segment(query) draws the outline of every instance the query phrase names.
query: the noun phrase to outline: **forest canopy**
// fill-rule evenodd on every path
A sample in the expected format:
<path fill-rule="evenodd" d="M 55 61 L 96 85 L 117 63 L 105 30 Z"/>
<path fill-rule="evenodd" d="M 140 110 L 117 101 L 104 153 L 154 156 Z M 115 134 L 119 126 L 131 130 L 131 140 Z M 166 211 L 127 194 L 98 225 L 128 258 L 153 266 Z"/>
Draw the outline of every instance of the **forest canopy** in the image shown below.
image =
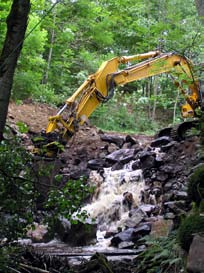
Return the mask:
<path fill-rule="evenodd" d="M 175 51 L 191 59 L 196 64 L 203 63 L 204 45 L 204 36 L 202 14 L 198 12 L 202 1 L 186 0 L 177 0 L 165 1 L 159 0 L 119 1 L 113 0 L 109 1 L 69 0 L 50 1 L 40 0 L 32 0 L 27 32 L 22 51 L 15 74 L 12 92 L 12 98 L 17 101 L 21 101 L 27 98 L 31 98 L 38 101 L 59 105 L 75 91 L 88 75 L 95 72 L 103 61 L 115 56 L 130 55 L 156 50 L 167 52 Z M 132 83 L 119 90 L 112 101 L 94 113 L 93 118 L 94 122 L 103 125 L 99 117 L 110 111 L 114 112 L 114 106 L 121 110 L 119 116 L 113 118 L 119 121 L 121 129 L 125 130 L 132 126 L 131 121 L 138 117 L 138 111 L 142 111 L 139 131 L 145 131 L 143 120 L 148 120 L 153 122 L 162 116 L 160 112 L 166 111 L 165 121 L 169 122 L 176 121 L 179 117 L 179 111 L 176 107 L 182 98 L 179 97 L 178 92 L 168 74 Z M 6 18 L 11 7 L 12 1 L 2 1 L 0 5 L 1 15 L 1 26 L 0 41 L 3 46 L 6 30 Z M 128 119 L 127 108 L 130 113 L 134 113 L 135 117 L 126 123 L 126 129 L 122 124 L 121 117 L 125 115 Z M 108 129 L 113 129 L 111 119 Z"/>

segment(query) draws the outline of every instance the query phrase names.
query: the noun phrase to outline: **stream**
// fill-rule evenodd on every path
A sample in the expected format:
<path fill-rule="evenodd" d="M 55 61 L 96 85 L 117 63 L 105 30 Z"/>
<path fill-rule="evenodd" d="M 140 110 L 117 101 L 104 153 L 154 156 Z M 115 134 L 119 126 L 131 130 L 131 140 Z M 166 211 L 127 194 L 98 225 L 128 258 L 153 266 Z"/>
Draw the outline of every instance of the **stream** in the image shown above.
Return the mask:
<path fill-rule="evenodd" d="M 121 138 L 103 136 L 103 139 L 108 139 L 108 145 L 101 145 L 100 150 L 103 157 L 97 156 L 91 158 L 93 151 L 96 153 L 96 148 L 90 149 L 90 157 L 87 156 L 83 149 L 75 150 L 73 155 L 66 154 L 73 163 L 67 164 L 67 157 L 65 161 L 64 173 L 68 175 L 67 169 L 71 171 L 74 166 L 76 174 L 89 169 L 88 183 L 95 188 L 91 201 L 85 205 L 82 209 L 87 211 L 89 217 L 88 222 L 91 227 L 91 235 L 86 233 L 84 226 L 79 227 L 70 227 L 66 230 L 67 234 L 67 240 L 63 240 L 55 239 L 47 243 L 31 243 L 35 253 L 49 257 L 57 257 L 67 261 L 71 265 L 76 265 L 90 258 L 96 252 L 103 254 L 110 260 L 117 261 L 125 260 L 131 261 L 140 253 L 145 250 L 146 246 L 143 237 L 149 234 L 156 236 L 167 236 L 169 232 L 173 227 L 174 219 L 181 213 L 188 209 L 187 194 L 186 190 L 187 178 L 191 172 L 190 166 L 198 164 L 196 154 L 196 141 L 188 140 L 182 142 L 172 141 L 172 139 L 164 137 L 159 138 L 146 145 L 142 146 L 130 137 L 121 139 Z M 83 238 L 87 239 L 85 244 Z M 91 146 L 86 146 L 88 150 Z M 78 161 L 78 166 L 74 163 Z"/>

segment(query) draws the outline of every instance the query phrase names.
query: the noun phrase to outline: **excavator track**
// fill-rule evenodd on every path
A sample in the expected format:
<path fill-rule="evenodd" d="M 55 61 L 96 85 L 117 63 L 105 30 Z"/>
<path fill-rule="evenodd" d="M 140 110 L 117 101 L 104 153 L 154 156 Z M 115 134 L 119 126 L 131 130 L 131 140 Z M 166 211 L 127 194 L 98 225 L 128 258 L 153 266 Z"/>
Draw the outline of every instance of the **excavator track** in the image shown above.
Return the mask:
<path fill-rule="evenodd" d="M 198 135 L 197 129 L 198 131 L 199 127 L 199 121 L 197 120 L 194 120 L 190 121 L 186 121 L 179 124 L 171 127 L 167 127 L 162 129 L 157 133 L 156 137 L 168 136 L 169 137 L 173 139 L 171 140 L 181 141 L 193 135 Z M 194 129 L 196 130 L 191 130 Z"/>

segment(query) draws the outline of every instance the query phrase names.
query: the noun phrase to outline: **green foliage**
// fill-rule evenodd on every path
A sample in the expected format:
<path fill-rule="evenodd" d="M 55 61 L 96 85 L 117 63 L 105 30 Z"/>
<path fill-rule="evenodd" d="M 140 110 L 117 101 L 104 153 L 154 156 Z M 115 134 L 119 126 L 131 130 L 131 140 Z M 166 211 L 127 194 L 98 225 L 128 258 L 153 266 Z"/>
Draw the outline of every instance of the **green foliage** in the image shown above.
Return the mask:
<path fill-rule="evenodd" d="M 201 232 L 202 234 L 204 231 L 204 216 L 200 216 L 199 214 L 195 214 L 189 216 L 184 219 L 179 228 L 178 235 L 179 245 L 180 243 L 181 247 L 187 251 L 188 251 L 192 241 L 193 237 L 194 234 L 197 233 Z"/>
<path fill-rule="evenodd" d="M 151 134 L 157 130 L 159 126 L 157 122 L 152 120 L 148 118 L 148 114 L 143 110 L 147 108 L 147 101 L 145 97 L 142 102 L 142 98 L 136 93 L 131 94 L 127 95 L 116 94 L 114 98 L 106 103 L 98 107 L 98 108 L 93 114 L 90 119 L 93 124 L 100 128 L 104 130 L 113 131 L 117 131 L 133 133 L 141 133 Z"/>
<path fill-rule="evenodd" d="M 22 254 L 23 250 L 21 247 L 13 245 L 7 245 L 5 246 L 0 248 L 0 271 L 4 273 L 9 273 L 14 272 L 19 269 L 19 264 L 20 258 Z"/>
<path fill-rule="evenodd" d="M 24 123 L 20 121 L 16 122 L 16 124 L 18 127 L 19 132 L 22 133 L 28 133 L 28 126 Z"/>
<path fill-rule="evenodd" d="M 164 237 L 156 238 L 156 239 L 149 236 L 146 237 L 146 244 L 148 245 L 147 250 L 146 250 L 141 254 L 137 257 L 137 263 L 136 268 L 134 272 L 143 273 L 143 272 L 148 273 L 156 273 L 154 272 L 163 273 L 180 272 L 183 266 L 182 258 L 180 252 L 179 247 L 176 240 L 176 236 L 173 232 L 169 237 Z"/>
<path fill-rule="evenodd" d="M 15 239 L 19 238 L 25 232 L 25 228 L 27 224 L 32 222 L 32 216 L 34 208 L 35 190 L 34 192 L 35 185 L 31 178 L 31 156 L 22 148 L 20 143 L 18 139 L 14 139 L 11 141 L 3 141 L 0 146 L 0 219 L 0 229 L 1 239 L 6 237 L 8 242 Z"/>
<path fill-rule="evenodd" d="M 191 201 L 195 202 L 198 207 L 202 199 L 204 199 L 204 167 L 203 163 L 202 165 L 198 167 L 195 169 L 193 174 L 189 177 L 188 184 L 188 195 Z"/>
<path fill-rule="evenodd" d="M 81 209 L 84 200 L 88 197 L 92 190 L 92 189 L 85 184 L 85 180 L 82 178 L 78 180 L 70 180 L 63 186 L 59 189 L 51 189 L 49 192 L 46 207 L 51 213 L 53 215 L 47 219 L 51 227 L 55 225 L 60 217 L 63 217 L 70 221 L 72 224 L 76 224 L 79 221 L 84 222 L 88 216 L 86 211 L 82 210 Z M 62 176 L 58 175 L 56 177 L 56 181 L 59 188 L 59 183 L 61 182 Z"/>

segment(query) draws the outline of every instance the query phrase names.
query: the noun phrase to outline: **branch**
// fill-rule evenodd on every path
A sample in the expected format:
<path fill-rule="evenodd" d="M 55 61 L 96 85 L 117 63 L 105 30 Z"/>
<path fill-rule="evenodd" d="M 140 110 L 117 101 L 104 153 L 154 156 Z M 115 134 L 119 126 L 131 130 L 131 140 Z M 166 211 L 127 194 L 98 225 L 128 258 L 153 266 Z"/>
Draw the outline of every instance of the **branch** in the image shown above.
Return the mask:
<path fill-rule="evenodd" d="M 50 273 L 50 271 L 45 270 L 35 267 L 20 263 L 20 266 L 25 269 L 30 269 L 34 271 L 35 272 L 46 273 Z"/>

